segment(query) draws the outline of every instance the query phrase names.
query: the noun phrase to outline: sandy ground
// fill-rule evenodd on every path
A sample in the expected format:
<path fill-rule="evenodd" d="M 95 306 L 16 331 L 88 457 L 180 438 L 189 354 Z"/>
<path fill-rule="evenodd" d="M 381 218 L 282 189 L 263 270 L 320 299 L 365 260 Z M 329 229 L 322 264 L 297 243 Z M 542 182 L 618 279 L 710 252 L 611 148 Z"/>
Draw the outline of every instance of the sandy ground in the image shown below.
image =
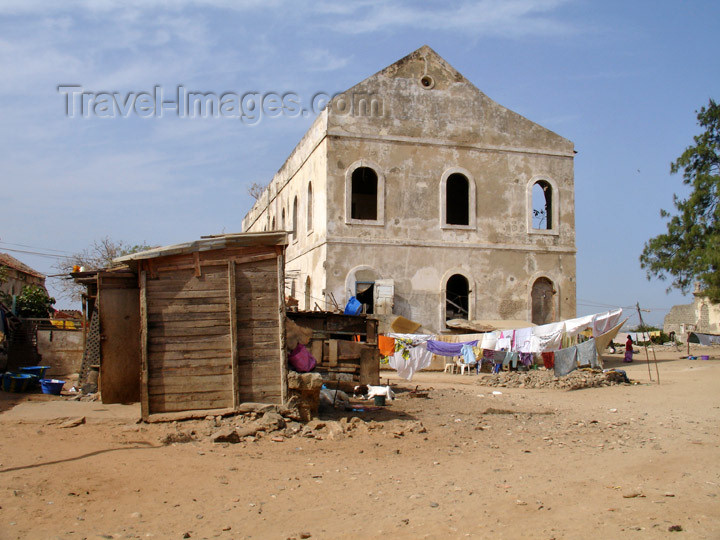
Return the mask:
<path fill-rule="evenodd" d="M 92 538 L 280 538 L 571 538 L 720 538 L 720 433 L 720 349 L 712 350 L 711 361 L 678 359 L 685 352 L 665 349 L 658 353 L 661 384 L 650 383 L 645 361 L 628 365 L 628 375 L 642 384 L 571 391 L 482 387 L 482 377 L 420 372 L 411 385 L 397 380 L 399 398 L 382 412 L 352 413 L 364 419 L 360 428 L 330 441 L 296 436 L 277 443 L 268 438 L 231 445 L 211 443 L 206 437 L 184 444 L 161 445 L 160 439 L 169 432 L 191 428 L 207 435 L 217 428 L 212 420 L 159 425 L 136 424 L 139 407 L 65 401 L 36 395 L 22 398 L 0 392 L 0 539 Z M 88 422 L 73 428 L 60 428 L 58 418 L 85 416 Z M 417 385 L 430 392 L 427 399 L 412 398 L 404 391 Z M 428 432 L 409 431 L 420 420 Z M 605 363 L 620 367 L 620 354 Z M 708 353 L 708 349 L 693 347 L 694 354 Z"/>

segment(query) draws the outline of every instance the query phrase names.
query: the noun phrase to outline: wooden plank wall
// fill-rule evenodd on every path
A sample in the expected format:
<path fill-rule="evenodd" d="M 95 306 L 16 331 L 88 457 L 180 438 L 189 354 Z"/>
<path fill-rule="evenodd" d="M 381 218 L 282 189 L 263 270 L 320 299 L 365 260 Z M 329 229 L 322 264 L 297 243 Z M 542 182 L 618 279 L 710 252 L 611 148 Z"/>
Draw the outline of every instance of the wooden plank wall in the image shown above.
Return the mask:
<path fill-rule="evenodd" d="M 234 406 L 227 262 L 211 266 L 203 266 L 199 277 L 191 256 L 188 260 L 189 267 L 177 269 L 154 268 L 153 277 L 146 280 L 147 324 L 147 393 L 149 414 L 198 409 L 226 408 Z"/>
<path fill-rule="evenodd" d="M 285 292 L 279 288 L 282 260 L 274 252 L 263 260 L 236 263 L 235 270 L 236 281 L 238 362 L 239 398 L 241 402 L 251 401 L 266 403 L 282 403 L 284 396 L 283 384 L 284 356 L 284 347 L 281 342 L 281 335 L 284 331 L 282 313 L 284 308 L 281 295 Z"/>

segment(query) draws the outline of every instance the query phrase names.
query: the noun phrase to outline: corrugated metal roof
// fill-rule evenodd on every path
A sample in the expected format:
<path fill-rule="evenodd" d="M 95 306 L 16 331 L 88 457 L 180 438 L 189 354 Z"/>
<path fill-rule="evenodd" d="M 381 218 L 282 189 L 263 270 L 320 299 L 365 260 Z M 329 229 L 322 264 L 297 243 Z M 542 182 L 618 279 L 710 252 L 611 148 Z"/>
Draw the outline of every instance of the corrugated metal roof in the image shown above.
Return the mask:
<path fill-rule="evenodd" d="M 114 263 L 127 263 L 133 261 L 150 259 L 167 256 L 214 250 L 233 247 L 287 245 L 287 232 L 273 232 L 239 233 L 204 237 L 196 241 L 161 247 L 132 254 L 114 259 Z"/>

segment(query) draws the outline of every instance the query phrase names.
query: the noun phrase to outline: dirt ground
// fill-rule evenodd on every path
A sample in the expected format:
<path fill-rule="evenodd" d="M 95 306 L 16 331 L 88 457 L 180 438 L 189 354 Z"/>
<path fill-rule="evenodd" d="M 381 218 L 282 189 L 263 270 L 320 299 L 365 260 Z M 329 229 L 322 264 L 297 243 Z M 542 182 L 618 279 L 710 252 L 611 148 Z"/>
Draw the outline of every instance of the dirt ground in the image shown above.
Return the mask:
<path fill-rule="evenodd" d="M 22 398 L 0 392 L 0 539 L 99 538 L 219 538 L 223 539 L 458 538 L 720 538 L 720 390 L 720 350 L 693 346 L 693 354 L 711 354 L 710 361 L 678 359 L 686 352 L 658 347 L 661 384 L 650 382 L 643 354 L 627 367 L 628 376 L 641 384 L 573 390 L 483 387 L 481 376 L 420 373 L 410 385 L 391 377 L 399 398 L 381 411 L 348 414 L 361 418 L 348 433 L 317 430 L 316 438 L 264 436 L 255 442 L 216 444 L 206 436 L 216 430 L 215 419 L 162 425 L 136 423 L 140 407 L 77 402 L 37 395 Z M 194 431 L 199 439 L 185 443 L 161 444 L 163 436 L 180 432 Z M 63 419 L 85 415 L 86 423 L 70 428 L 59 427 Z M 412 399 L 407 391 L 418 385 L 429 397 Z M 619 354 L 606 357 L 606 367 L 622 367 Z"/>

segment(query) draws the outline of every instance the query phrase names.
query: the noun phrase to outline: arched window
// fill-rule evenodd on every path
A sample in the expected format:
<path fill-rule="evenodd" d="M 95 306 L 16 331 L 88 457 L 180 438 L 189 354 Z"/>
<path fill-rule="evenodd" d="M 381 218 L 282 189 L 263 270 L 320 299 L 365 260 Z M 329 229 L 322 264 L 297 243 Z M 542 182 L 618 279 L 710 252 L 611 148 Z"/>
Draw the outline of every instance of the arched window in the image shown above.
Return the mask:
<path fill-rule="evenodd" d="M 313 229 L 313 200 L 312 183 L 309 181 L 307 191 L 307 214 L 306 218 L 307 224 L 307 232 L 311 232 Z"/>
<path fill-rule="evenodd" d="M 359 167 L 353 171 L 351 183 L 352 187 L 351 196 L 351 218 L 358 220 L 369 220 L 374 221 L 378 219 L 378 177 L 374 170 L 368 167 Z"/>
<path fill-rule="evenodd" d="M 297 210 L 298 202 L 296 196 L 293 201 L 292 209 L 291 224 L 291 237 L 293 241 L 297 239 Z"/>
<path fill-rule="evenodd" d="M 533 284 L 531 294 L 531 322 L 538 325 L 547 324 L 554 321 L 555 317 L 555 296 L 557 292 L 552 281 L 545 277 L 539 277 Z"/>
<path fill-rule="evenodd" d="M 445 198 L 446 212 L 446 224 L 451 225 L 470 225 L 470 194 L 469 181 L 465 175 L 458 173 L 454 173 L 447 177 Z"/>
<path fill-rule="evenodd" d="M 460 167 L 451 167 L 444 171 L 439 184 L 440 190 L 440 226 L 444 229 L 472 229 L 476 227 L 476 190 L 475 181 L 469 171 Z"/>
<path fill-rule="evenodd" d="M 468 279 L 464 276 L 460 274 L 454 274 L 448 279 L 446 289 L 446 320 L 457 319 L 469 319 L 469 301 L 470 291 Z"/>
<path fill-rule="evenodd" d="M 281 212 L 281 218 L 280 222 L 281 230 L 283 231 L 287 230 L 285 228 L 286 219 L 285 221 L 285 209 L 283 208 Z"/>
<path fill-rule="evenodd" d="M 539 180 L 532 185 L 532 207 L 531 209 L 532 229 L 541 230 L 550 230 L 554 228 L 553 215 L 553 189 L 550 183 L 544 180 Z"/>

